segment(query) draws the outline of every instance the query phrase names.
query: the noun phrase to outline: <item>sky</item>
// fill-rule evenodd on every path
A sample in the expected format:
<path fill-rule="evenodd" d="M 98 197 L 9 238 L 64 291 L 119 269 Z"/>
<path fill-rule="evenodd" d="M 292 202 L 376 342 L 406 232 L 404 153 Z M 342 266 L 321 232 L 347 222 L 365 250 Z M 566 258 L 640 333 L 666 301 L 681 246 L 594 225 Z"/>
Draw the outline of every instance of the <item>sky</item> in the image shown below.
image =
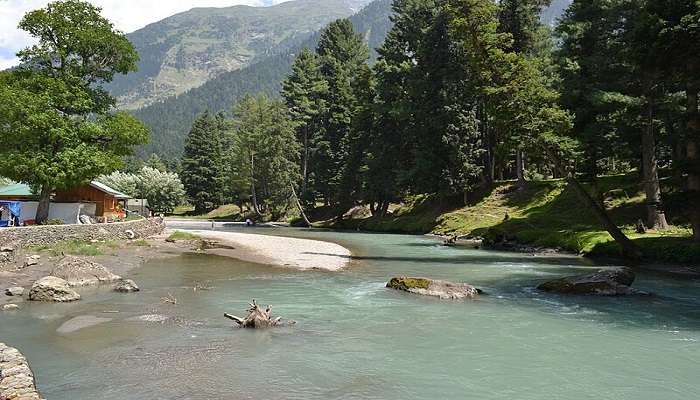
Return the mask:
<path fill-rule="evenodd" d="M 102 8 L 102 15 L 112 21 L 117 29 L 129 33 L 139 29 L 149 24 L 163 19 L 174 14 L 185 11 L 195 7 L 224 7 L 241 4 L 256 6 L 263 6 L 277 4 L 287 0 L 88 0 L 93 4 Z M 15 55 L 17 51 L 33 43 L 32 37 L 17 28 L 18 23 L 26 12 L 43 7 L 50 2 L 46 0 L 0 0 L 0 71 L 15 65 L 19 62 Z"/>

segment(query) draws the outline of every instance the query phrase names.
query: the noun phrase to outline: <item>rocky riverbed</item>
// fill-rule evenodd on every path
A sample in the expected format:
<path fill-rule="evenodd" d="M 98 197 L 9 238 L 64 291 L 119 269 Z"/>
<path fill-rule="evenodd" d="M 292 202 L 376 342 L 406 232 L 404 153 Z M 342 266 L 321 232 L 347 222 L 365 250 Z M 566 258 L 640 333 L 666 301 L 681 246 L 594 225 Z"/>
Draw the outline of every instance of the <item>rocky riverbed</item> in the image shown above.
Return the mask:
<path fill-rule="evenodd" d="M 140 266 L 145 262 L 153 259 L 174 257 L 184 253 L 196 251 L 191 243 L 180 242 L 174 243 L 166 242 L 167 232 L 144 240 L 111 242 L 92 241 L 92 245 L 105 247 L 103 254 L 95 256 L 77 256 L 58 254 L 48 251 L 39 251 L 33 248 L 19 248 L 5 249 L 6 259 L 0 264 L 0 310 L 9 305 L 8 310 L 22 309 L 22 302 L 28 300 L 33 285 L 42 278 L 51 277 L 64 281 L 71 291 L 79 292 L 81 287 L 109 284 L 131 287 L 128 291 L 136 291 L 136 283 L 125 281 L 129 284 L 122 284 L 131 270 Z"/>

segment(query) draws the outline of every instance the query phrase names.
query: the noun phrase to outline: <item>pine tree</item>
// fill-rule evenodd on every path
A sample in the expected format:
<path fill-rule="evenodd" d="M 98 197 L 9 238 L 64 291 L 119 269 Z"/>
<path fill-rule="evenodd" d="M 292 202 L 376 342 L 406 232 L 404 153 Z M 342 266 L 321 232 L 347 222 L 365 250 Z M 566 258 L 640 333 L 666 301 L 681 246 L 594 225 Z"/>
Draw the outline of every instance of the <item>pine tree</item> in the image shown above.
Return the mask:
<path fill-rule="evenodd" d="M 218 207 L 223 202 L 224 186 L 224 174 L 222 160 L 224 119 L 222 114 L 215 115 L 207 111 L 197 117 L 187 137 L 184 156 L 182 160 L 182 179 L 186 192 L 195 208 L 195 213 L 204 213 Z"/>
<path fill-rule="evenodd" d="M 278 101 L 274 101 L 263 95 L 252 96 L 247 95 L 234 107 L 233 138 L 229 150 L 232 154 L 232 170 L 239 187 L 248 187 L 254 211 L 260 215 L 270 212 L 274 218 L 278 218 L 289 205 L 293 187 L 300 179 L 298 160 L 300 146 L 296 139 L 294 126 L 286 106 Z"/>
<path fill-rule="evenodd" d="M 347 161 L 349 148 L 348 140 L 352 127 L 352 122 L 358 110 L 357 95 L 352 83 L 358 78 L 369 56 L 369 51 L 361 36 L 355 32 L 351 20 L 341 19 L 330 24 L 321 34 L 316 52 L 320 59 L 320 70 L 328 85 L 328 89 L 324 96 L 326 107 L 322 116 L 322 128 L 314 143 L 315 150 L 314 161 L 315 168 L 314 175 L 316 189 L 328 205 L 337 205 L 339 188 L 342 177 L 343 168 Z"/>
<path fill-rule="evenodd" d="M 512 45 L 511 50 L 518 54 L 530 57 L 534 56 L 539 43 L 547 34 L 546 29 L 540 21 L 540 16 L 543 9 L 551 3 L 551 0 L 504 0 L 500 2 L 499 19 L 499 31 L 509 33 L 512 39 Z M 507 136 L 516 140 L 509 143 L 509 147 L 514 148 L 516 155 L 515 169 L 519 184 L 524 184 L 525 180 L 525 154 L 522 147 L 517 139 L 518 134 L 508 134 Z"/>
<path fill-rule="evenodd" d="M 687 210 L 693 233 L 693 240 L 700 243 L 700 102 L 698 98 L 700 94 L 700 3 L 695 0 L 646 0 L 640 2 L 644 18 L 640 20 L 639 29 L 644 33 L 638 35 L 638 48 L 645 47 L 648 51 L 647 62 L 663 76 L 665 83 L 674 88 L 683 91 L 686 101 L 685 132 L 681 141 L 685 148 L 685 158 L 677 162 L 687 177 L 685 186 Z"/>
<path fill-rule="evenodd" d="M 313 205 L 313 194 L 309 191 L 310 165 L 310 159 L 315 150 L 312 146 L 316 142 L 316 138 L 321 134 L 323 126 L 321 118 L 325 111 L 326 105 L 325 97 L 328 90 L 328 83 L 321 74 L 319 58 L 316 54 L 306 48 L 296 57 L 291 73 L 282 84 L 283 88 L 281 93 L 285 100 L 292 119 L 296 125 L 297 139 L 302 144 L 301 157 L 301 172 L 302 178 L 301 197 Z"/>

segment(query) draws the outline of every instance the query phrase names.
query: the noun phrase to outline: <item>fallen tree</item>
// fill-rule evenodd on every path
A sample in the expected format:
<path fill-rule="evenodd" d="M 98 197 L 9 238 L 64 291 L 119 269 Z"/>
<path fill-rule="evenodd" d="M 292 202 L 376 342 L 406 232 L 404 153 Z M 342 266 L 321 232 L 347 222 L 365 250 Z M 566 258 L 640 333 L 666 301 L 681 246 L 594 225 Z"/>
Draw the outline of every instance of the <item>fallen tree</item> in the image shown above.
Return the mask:
<path fill-rule="evenodd" d="M 249 316 L 242 318 L 226 313 L 224 315 L 225 317 L 234 321 L 241 327 L 246 328 L 267 328 L 281 325 L 282 321 L 282 317 L 272 317 L 272 310 L 269 304 L 265 310 L 261 309 L 254 298 L 250 304 L 249 302 L 250 307 L 247 311 Z M 289 321 L 288 324 L 294 324 L 294 321 Z"/>

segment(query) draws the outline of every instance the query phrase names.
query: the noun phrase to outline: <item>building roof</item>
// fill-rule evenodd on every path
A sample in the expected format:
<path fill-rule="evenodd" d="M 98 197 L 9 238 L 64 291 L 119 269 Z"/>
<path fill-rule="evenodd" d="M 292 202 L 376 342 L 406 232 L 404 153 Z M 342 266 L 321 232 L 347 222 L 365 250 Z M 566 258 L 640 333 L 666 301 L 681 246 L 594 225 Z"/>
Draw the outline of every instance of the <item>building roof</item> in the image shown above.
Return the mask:
<path fill-rule="evenodd" d="M 14 184 L 0 187 L 0 197 L 30 197 L 34 196 L 29 186 L 21 183 L 16 183 L 18 184 Z"/>
<path fill-rule="evenodd" d="M 118 199 L 129 199 L 132 197 L 116 190 L 104 184 L 97 181 L 91 181 L 90 186 L 101 191 L 111 195 Z"/>
<path fill-rule="evenodd" d="M 29 185 L 19 183 L 0 187 L 0 197 L 32 197 L 34 196 Z M 97 181 L 91 181 L 90 186 L 103 192 L 113 196 L 118 199 L 130 199 L 131 197 Z"/>

